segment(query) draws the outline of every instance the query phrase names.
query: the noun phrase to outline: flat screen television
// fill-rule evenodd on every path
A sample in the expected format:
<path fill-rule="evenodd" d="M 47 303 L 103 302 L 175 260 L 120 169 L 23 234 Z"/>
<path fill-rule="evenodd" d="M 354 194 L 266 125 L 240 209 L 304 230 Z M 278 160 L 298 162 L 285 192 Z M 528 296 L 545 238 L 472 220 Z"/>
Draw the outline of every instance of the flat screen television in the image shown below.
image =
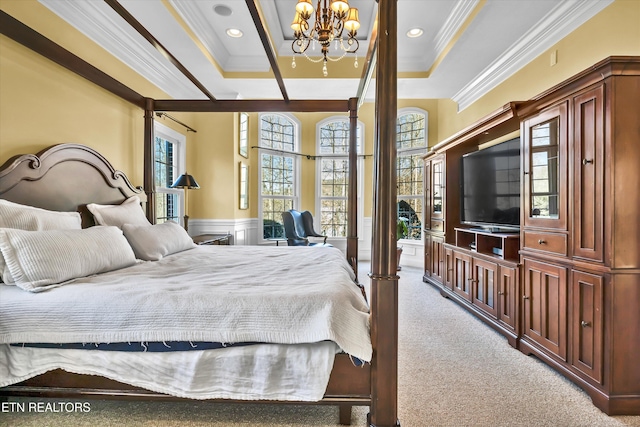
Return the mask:
<path fill-rule="evenodd" d="M 469 153 L 463 156 L 461 162 L 461 223 L 497 232 L 502 231 L 508 232 L 519 230 L 520 215 L 520 141 L 518 137 L 474 152 Z"/>

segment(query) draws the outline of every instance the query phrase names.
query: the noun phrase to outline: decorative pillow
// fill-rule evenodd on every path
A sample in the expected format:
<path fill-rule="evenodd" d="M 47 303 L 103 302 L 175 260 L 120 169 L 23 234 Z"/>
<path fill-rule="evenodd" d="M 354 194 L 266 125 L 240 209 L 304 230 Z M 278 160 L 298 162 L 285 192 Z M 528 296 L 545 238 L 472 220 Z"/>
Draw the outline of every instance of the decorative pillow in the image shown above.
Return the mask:
<path fill-rule="evenodd" d="M 81 218 L 79 212 L 59 212 L 23 205 L 0 199 L 0 228 L 11 228 L 34 231 L 43 230 L 81 229 Z"/>
<path fill-rule="evenodd" d="M 12 283 L 28 291 L 37 292 L 62 285 L 69 280 L 118 269 L 135 264 L 135 255 L 121 231 L 116 227 L 103 227 L 97 226 L 86 229 L 76 230 L 63 230 L 29 231 L 5 228 L 0 230 L 0 249 L 10 273 Z"/>
<path fill-rule="evenodd" d="M 185 230 L 179 225 L 171 220 L 160 224 L 143 226 L 131 224 L 124 224 L 122 228 L 124 235 L 129 242 L 137 258 L 143 260 L 156 261 L 161 259 L 165 256 L 178 252 L 193 248 L 197 246 Z"/>
<path fill-rule="evenodd" d="M 43 230 L 72 229 L 81 229 L 81 215 L 77 212 L 64 212 L 52 211 L 25 205 L 18 204 L 0 198 L 0 228 L 11 228 L 34 231 Z M 2 254 L 0 252 L 0 283 L 8 284 L 12 281 L 9 275 L 9 271 L 5 264 Z"/>
<path fill-rule="evenodd" d="M 121 229 L 123 224 L 146 225 L 151 225 L 147 219 L 140 205 L 140 200 L 138 196 L 134 196 L 127 199 L 120 205 L 102 205 L 93 203 L 87 205 L 88 210 L 92 213 L 97 224 L 108 226 L 115 226 Z"/>

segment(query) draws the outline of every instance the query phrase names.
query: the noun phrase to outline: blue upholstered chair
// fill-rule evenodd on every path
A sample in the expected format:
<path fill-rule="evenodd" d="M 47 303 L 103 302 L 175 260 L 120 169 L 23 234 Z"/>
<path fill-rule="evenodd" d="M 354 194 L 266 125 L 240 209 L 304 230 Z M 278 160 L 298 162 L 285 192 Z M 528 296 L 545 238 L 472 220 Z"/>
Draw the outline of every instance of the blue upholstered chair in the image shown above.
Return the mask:
<path fill-rule="evenodd" d="M 333 246 L 326 243 L 327 237 L 316 232 L 313 227 L 313 219 L 312 214 L 308 211 L 301 212 L 293 209 L 282 213 L 283 222 L 288 246 Z M 309 241 L 309 237 L 315 237 L 324 238 L 323 243 L 313 243 Z"/>

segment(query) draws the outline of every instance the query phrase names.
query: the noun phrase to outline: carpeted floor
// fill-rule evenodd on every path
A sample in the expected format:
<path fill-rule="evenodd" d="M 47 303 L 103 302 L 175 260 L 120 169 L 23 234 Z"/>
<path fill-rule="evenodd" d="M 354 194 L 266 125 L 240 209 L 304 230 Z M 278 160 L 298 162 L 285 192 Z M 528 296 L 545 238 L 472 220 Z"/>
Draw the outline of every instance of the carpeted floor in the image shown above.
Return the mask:
<path fill-rule="evenodd" d="M 588 396 L 577 387 L 535 358 L 526 356 L 509 346 L 504 338 L 449 300 L 441 297 L 436 289 L 423 283 L 421 269 L 405 267 L 400 273 L 399 294 L 399 416 L 402 427 L 496 427 L 500 426 L 525 427 L 616 427 L 627 426 L 640 427 L 640 417 L 609 417 L 593 406 Z M 87 402 L 89 412 L 54 413 L 50 412 L 6 411 L 11 408 L 5 406 L 0 413 L 0 426 L 52 426 L 162 426 L 191 427 L 202 426 L 225 427 L 256 426 L 266 427 L 285 426 L 337 426 L 337 408 L 327 406 L 232 404 L 218 404 L 191 401 L 169 402 L 128 402 L 93 400 Z M 359 406 L 353 410 L 352 425 L 365 427 L 368 408 Z M 12 398 L 6 405 L 31 404 L 36 400 Z M 361 282 L 366 280 L 367 265 L 361 265 Z"/>

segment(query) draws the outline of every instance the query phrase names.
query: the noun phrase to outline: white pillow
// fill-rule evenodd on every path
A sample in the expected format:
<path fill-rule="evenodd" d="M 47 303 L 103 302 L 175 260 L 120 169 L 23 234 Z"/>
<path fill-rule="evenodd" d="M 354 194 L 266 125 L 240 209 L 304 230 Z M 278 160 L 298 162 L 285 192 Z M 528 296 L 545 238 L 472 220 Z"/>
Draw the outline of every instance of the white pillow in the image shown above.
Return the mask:
<path fill-rule="evenodd" d="M 0 230 L 0 249 L 8 267 L 13 284 L 32 292 L 38 292 L 61 285 L 72 279 L 119 269 L 135 264 L 135 255 L 121 231 L 116 227 L 103 227 L 97 226 L 86 229 L 69 230 L 29 231 L 5 228 Z"/>
<path fill-rule="evenodd" d="M 0 228 L 12 228 L 35 231 L 40 230 L 71 229 L 81 229 L 81 215 L 77 212 L 64 212 L 52 211 L 25 205 L 14 203 L 0 198 Z M 0 283 L 9 284 L 12 280 L 9 275 L 9 271 L 4 261 L 2 254 L 0 252 Z"/>
<path fill-rule="evenodd" d="M 138 259 L 153 261 L 157 261 L 168 255 L 178 252 L 193 248 L 197 246 L 185 230 L 179 225 L 171 220 L 163 223 L 154 225 L 142 226 L 130 224 L 124 224 L 122 228 L 124 234 Z"/>
<path fill-rule="evenodd" d="M 121 229 L 123 224 L 146 225 L 151 225 L 147 219 L 140 205 L 140 200 L 138 196 L 134 196 L 127 199 L 120 205 L 102 205 L 93 203 L 87 205 L 88 210 L 93 214 L 96 224 L 108 226 L 115 226 Z"/>
<path fill-rule="evenodd" d="M 0 228 L 12 228 L 35 231 L 40 230 L 77 229 L 81 229 L 81 218 L 79 212 L 60 212 L 47 210 L 30 206 L 23 205 L 0 199 Z"/>

